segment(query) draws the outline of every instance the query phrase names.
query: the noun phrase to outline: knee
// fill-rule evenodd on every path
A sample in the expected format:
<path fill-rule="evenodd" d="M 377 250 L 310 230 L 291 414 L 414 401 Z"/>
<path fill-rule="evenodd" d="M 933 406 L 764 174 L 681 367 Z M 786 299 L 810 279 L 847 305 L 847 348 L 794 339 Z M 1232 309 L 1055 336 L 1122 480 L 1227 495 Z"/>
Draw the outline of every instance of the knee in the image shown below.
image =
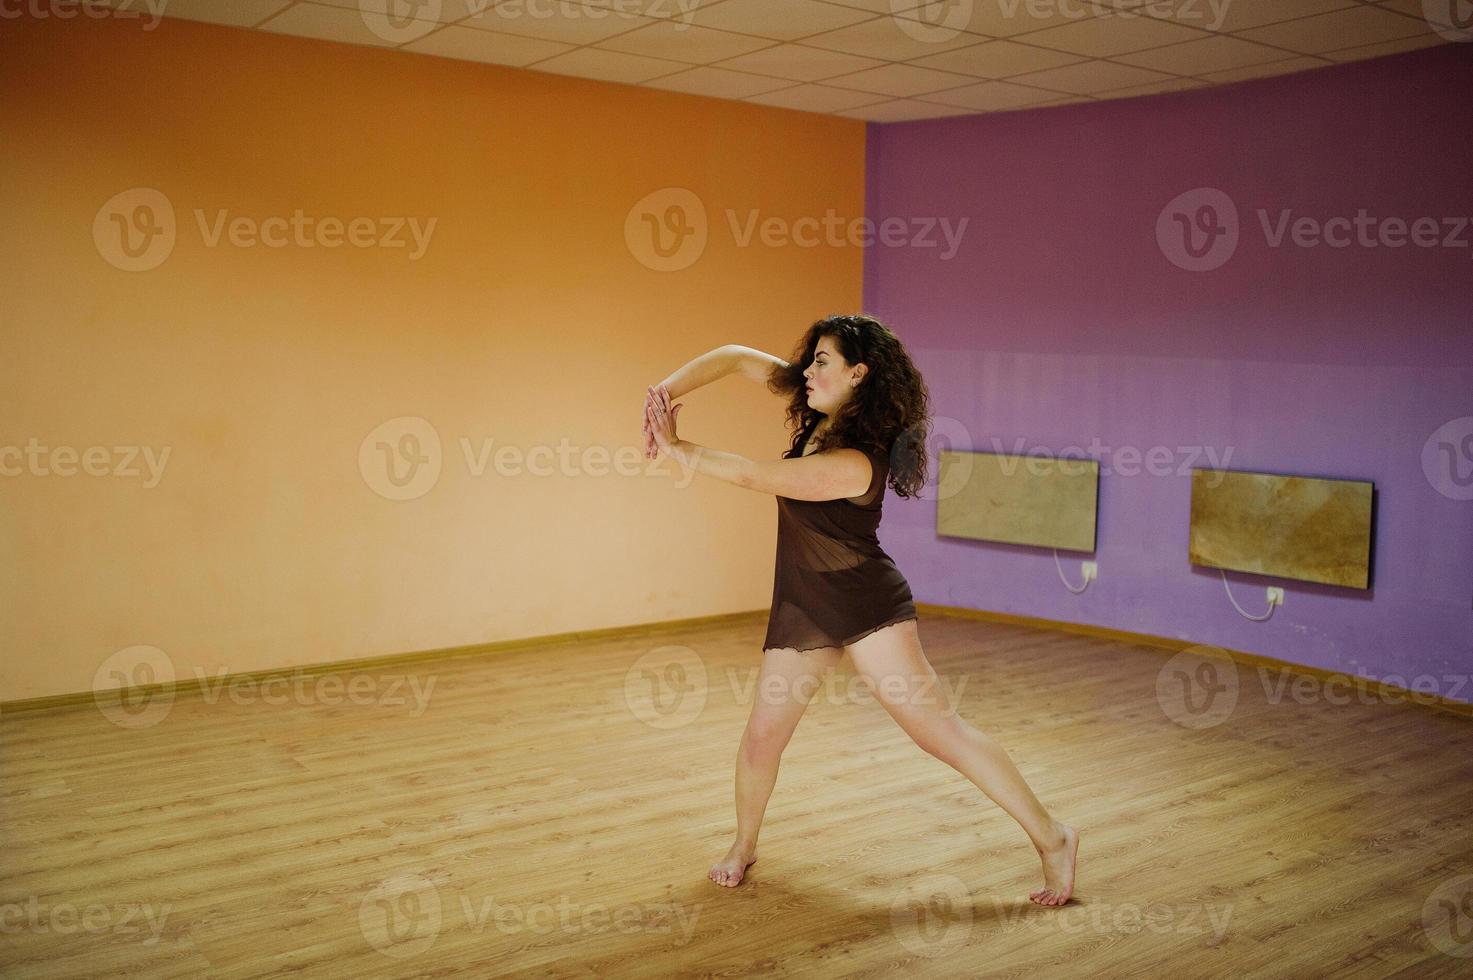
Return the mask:
<path fill-rule="evenodd" d="M 962 738 L 962 734 L 955 718 L 932 717 L 912 720 L 906 725 L 906 730 L 917 746 L 929 754 L 950 765 L 958 756 L 958 747 Z"/>
<path fill-rule="evenodd" d="M 790 738 L 790 732 L 783 726 L 763 721 L 749 720 L 742 737 L 741 748 L 744 755 L 749 758 L 768 758 L 781 755 Z"/>

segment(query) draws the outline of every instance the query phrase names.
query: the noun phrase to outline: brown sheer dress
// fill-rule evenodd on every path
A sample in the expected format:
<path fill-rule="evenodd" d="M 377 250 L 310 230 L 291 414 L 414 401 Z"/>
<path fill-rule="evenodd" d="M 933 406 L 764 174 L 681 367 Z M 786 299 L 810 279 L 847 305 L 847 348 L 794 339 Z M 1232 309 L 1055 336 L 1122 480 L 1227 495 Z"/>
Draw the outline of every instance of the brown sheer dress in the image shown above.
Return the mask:
<path fill-rule="evenodd" d="M 776 496 L 778 511 L 777 545 L 773 597 L 763 649 L 788 648 L 803 651 L 847 645 L 883 627 L 917 617 L 908 583 L 878 542 L 877 535 L 889 466 L 887 454 L 866 452 L 873 466 L 870 485 L 861 497 L 813 501 Z M 809 439 L 806 434 L 799 446 L 784 454 L 787 459 L 802 455 Z"/>

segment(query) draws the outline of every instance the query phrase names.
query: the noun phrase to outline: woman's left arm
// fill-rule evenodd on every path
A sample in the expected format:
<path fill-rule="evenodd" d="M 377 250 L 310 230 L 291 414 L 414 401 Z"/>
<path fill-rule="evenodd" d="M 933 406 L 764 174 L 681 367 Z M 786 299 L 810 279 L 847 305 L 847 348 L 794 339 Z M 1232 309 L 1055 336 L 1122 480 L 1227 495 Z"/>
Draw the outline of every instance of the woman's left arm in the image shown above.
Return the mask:
<path fill-rule="evenodd" d="M 734 453 L 679 439 L 669 445 L 669 453 L 683 466 L 747 489 L 794 499 L 818 501 L 861 496 L 869 488 L 873 465 L 865 454 L 856 449 L 842 448 L 799 457 L 774 460 L 753 460 Z"/>
<path fill-rule="evenodd" d="M 681 404 L 672 405 L 668 389 L 649 387 L 645 411 L 647 423 L 659 450 L 673 457 L 684 467 L 727 481 L 744 488 L 794 499 L 818 501 L 861 496 L 868 490 L 873 473 L 871 460 L 859 450 L 847 447 L 771 461 L 757 461 L 732 453 L 680 439 L 676 433 L 676 421 Z"/>

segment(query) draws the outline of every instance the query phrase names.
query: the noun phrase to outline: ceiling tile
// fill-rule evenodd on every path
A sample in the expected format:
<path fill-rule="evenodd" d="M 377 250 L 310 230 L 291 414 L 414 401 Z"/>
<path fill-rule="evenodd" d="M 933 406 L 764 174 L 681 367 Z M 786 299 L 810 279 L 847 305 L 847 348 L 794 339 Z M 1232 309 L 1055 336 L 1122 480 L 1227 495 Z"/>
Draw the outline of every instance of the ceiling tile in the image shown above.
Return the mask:
<path fill-rule="evenodd" d="M 792 86 L 791 81 L 706 66 L 702 66 L 645 83 L 650 87 L 720 98 L 739 99 Z"/>
<path fill-rule="evenodd" d="M 746 101 L 808 111 L 830 113 L 886 100 L 871 94 L 857 92 L 814 84 L 803 84 L 790 88 L 749 97 Z"/>
<path fill-rule="evenodd" d="M 628 8 L 606 9 L 592 8 L 576 3 L 555 3 L 550 1 L 528 4 L 517 1 L 510 3 L 504 2 L 458 22 L 463 26 L 578 45 L 591 44 L 654 23 L 655 19 L 630 13 Z"/>
<path fill-rule="evenodd" d="M 1322 58 L 1311 56 L 1299 56 L 1273 62 L 1198 75 L 1209 82 L 1228 83 L 1252 79 L 1292 73 L 1313 68 L 1325 67 L 1333 63 Z"/>
<path fill-rule="evenodd" d="M 669 59 L 694 64 L 703 64 L 774 46 L 774 41 L 687 24 L 679 20 L 669 18 L 598 43 L 600 48 Z"/>
<path fill-rule="evenodd" d="M 935 0 L 827 0 L 829 2 L 875 13 L 887 15 L 899 11 L 917 8 L 928 2 L 935 2 Z"/>
<path fill-rule="evenodd" d="M 413 18 L 441 23 L 448 23 L 462 19 L 491 5 L 497 0 L 420 0 L 416 3 L 409 4 L 392 0 L 309 0 L 315 3 L 383 17 L 392 14 L 399 17 L 404 6 L 411 7 Z M 165 0 L 171 9 L 179 0 Z"/>
<path fill-rule="evenodd" d="M 1216 32 L 1234 32 L 1356 6 L 1359 0 L 1095 0 L 1123 10 L 1138 11 L 1142 14 Z"/>
<path fill-rule="evenodd" d="M 695 22 L 703 26 L 781 40 L 791 40 L 826 31 L 875 17 L 870 11 L 813 0 L 722 0 L 718 3 L 701 5 L 695 15 Z"/>
<path fill-rule="evenodd" d="M 1026 35 L 1026 43 L 1091 57 L 1104 57 L 1208 37 L 1208 33 L 1200 29 L 1162 20 L 1132 15 L 1117 14 L 1077 21 Z"/>
<path fill-rule="evenodd" d="M 688 65 L 677 62 L 585 47 L 576 49 L 533 64 L 536 70 L 623 83 L 638 83 L 686 69 Z"/>
<path fill-rule="evenodd" d="M 1087 0 L 1055 1 L 1039 3 L 1022 0 L 1012 3 L 1001 0 L 979 0 L 974 3 L 934 3 L 896 14 L 896 18 L 919 23 L 939 42 L 959 30 L 987 38 L 1011 37 L 1090 19 L 1099 15 L 1102 8 L 1095 7 Z"/>
<path fill-rule="evenodd" d="M 896 122 L 974 114 L 974 110 L 962 107 L 950 106 L 907 99 L 897 99 L 888 102 L 838 112 L 837 115 L 859 118 L 875 122 Z"/>
<path fill-rule="evenodd" d="M 231 26 L 252 27 L 289 6 L 292 0 L 169 0 L 162 10 L 167 16 Z M 148 5 L 132 0 L 109 0 L 108 6 L 133 9 L 146 13 Z"/>
<path fill-rule="evenodd" d="M 1453 7 L 1449 0 L 1441 0 L 1433 4 L 1424 4 L 1424 0 L 1375 0 L 1382 7 L 1416 19 L 1425 20 L 1435 28 L 1451 28 L 1453 19 L 1452 14 Z M 1464 26 L 1462 32 L 1466 37 L 1470 28 Z"/>
<path fill-rule="evenodd" d="M 952 32 L 941 37 L 934 37 L 922 30 L 923 26 L 900 17 L 882 17 L 804 39 L 806 45 L 886 60 L 907 60 L 977 43 L 981 38 L 961 32 Z"/>
<path fill-rule="evenodd" d="M 168 0 L 162 15 L 356 44 L 399 47 L 413 53 L 488 63 L 875 121 L 898 121 L 1107 100 L 1219 84 L 1296 72 L 1428 47 L 1452 40 L 1453 28 L 1429 23 L 1419 0 L 940 0 Z M 86 0 L 106 4 L 153 4 L 157 0 Z"/>
<path fill-rule="evenodd" d="M 1313 54 L 1412 36 L 1429 32 L 1431 28 L 1429 24 L 1384 9 L 1368 6 L 1358 7 L 1246 31 L 1239 35 L 1246 39 L 1274 45 L 1296 52 Z"/>
<path fill-rule="evenodd" d="M 470 3 L 482 5 L 488 2 L 498 2 L 505 6 L 520 5 L 545 6 L 553 3 L 572 2 L 591 9 L 590 13 L 595 16 L 622 16 L 637 15 L 653 19 L 677 19 L 692 24 L 695 10 L 701 5 L 713 3 L 720 0 L 461 0 Z"/>
<path fill-rule="evenodd" d="M 1115 61 L 1169 73 L 1200 76 L 1207 72 L 1218 71 L 1285 59 L 1285 51 L 1224 35 L 1214 35 L 1203 39 L 1151 50 L 1115 56 Z"/>
<path fill-rule="evenodd" d="M 1003 110 L 1058 100 L 1059 93 L 1001 81 L 989 81 L 921 97 L 925 101 L 989 111 Z"/>
<path fill-rule="evenodd" d="M 1107 98 L 1132 97 L 1206 87 L 1207 83 L 1195 79 L 1185 78 L 1174 78 L 1138 86 L 1131 86 L 1099 93 L 1100 97 Z"/>
<path fill-rule="evenodd" d="M 1004 78 L 1013 75 L 1076 63 L 1087 59 L 1077 55 L 1005 40 L 993 40 L 911 61 L 910 64 L 963 73 L 990 79 Z"/>
<path fill-rule="evenodd" d="M 572 49 L 572 45 L 451 25 L 424 38 L 405 45 L 400 49 L 416 53 L 488 63 L 516 66 L 523 66 Z"/>
<path fill-rule="evenodd" d="M 1074 65 L 1016 76 L 1010 81 L 1073 94 L 1093 94 L 1132 85 L 1140 85 L 1170 77 L 1165 74 L 1131 66 L 1102 61 L 1091 61 Z"/>
<path fill-rule="evenodd" d="M 782 44 L 721 61 L 718 66 L 799 81 L 813 81 L 884 64 L 879 60 L 794 44 Z"/>
<path fill-rule="evenodd" d="M 1325 52 L 1322 57 L 1338 62 L 1345 62 L 1383 56 L 1448 43 L 1454 43 L 1435 33 L 1423 35 L 1335 51 Z"/>
<path fill-rule="evenodd" d="M 1076 104 L 1100 101 L 1088 95 L 1073 95 L 1047 102 L 1037 104 L 1026 108 L 1044 108 L 1063 105 Z"/>
<path fill-rule="evenodd" d="M 829 79 L 826 84 L 838 87 L 893 96 L 910 96 L 970 84 L 975 80 L 969 76 L 901 64 L 891 64 Z"/>
<path fill-rule="evenodd" d="M 371 30 L 364 17 L 358 12 L 336 7 L 299 2 L 263 23 L 260 28 L 268 32 L 308 37 L 363 45 L 396 46 L 411 38 L 396 38 L 393 32 Z M 420 36 L 437 26 L 433 22 L 417 21 L 409 26 Z"/>

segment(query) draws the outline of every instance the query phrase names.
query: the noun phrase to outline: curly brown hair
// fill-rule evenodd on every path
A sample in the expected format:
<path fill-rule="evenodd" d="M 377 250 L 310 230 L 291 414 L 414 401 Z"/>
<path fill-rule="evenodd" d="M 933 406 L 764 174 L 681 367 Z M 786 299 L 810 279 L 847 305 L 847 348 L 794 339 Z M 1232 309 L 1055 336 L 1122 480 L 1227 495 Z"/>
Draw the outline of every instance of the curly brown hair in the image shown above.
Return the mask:
<path fill-rule="evenodd" d="M 898 337 L 879 319 L 865 314 L 829 316 L 815 322 L 797 344 L 786 368 L 775 366 L 769 373 L 767 385 L 773 393 L 790 396 L 786 414 L 794 428 L 791 445 L 784 458 L 796 457 L 801 443 L 811 434 L 825 414 L 809 407 L 804 372 L 813 359 L 819 340 L 828 335 L 848 365 L 864 363 L 868 369 L 852 396 L 839 411 L 820 440 L 819 449 L 850 447 L 881 453 L 890 459 L 888 483 L 900 497 L 915 497 L 927 479 L 926 440 L 930 428 L 929 393 L 924 381 Z"/>

